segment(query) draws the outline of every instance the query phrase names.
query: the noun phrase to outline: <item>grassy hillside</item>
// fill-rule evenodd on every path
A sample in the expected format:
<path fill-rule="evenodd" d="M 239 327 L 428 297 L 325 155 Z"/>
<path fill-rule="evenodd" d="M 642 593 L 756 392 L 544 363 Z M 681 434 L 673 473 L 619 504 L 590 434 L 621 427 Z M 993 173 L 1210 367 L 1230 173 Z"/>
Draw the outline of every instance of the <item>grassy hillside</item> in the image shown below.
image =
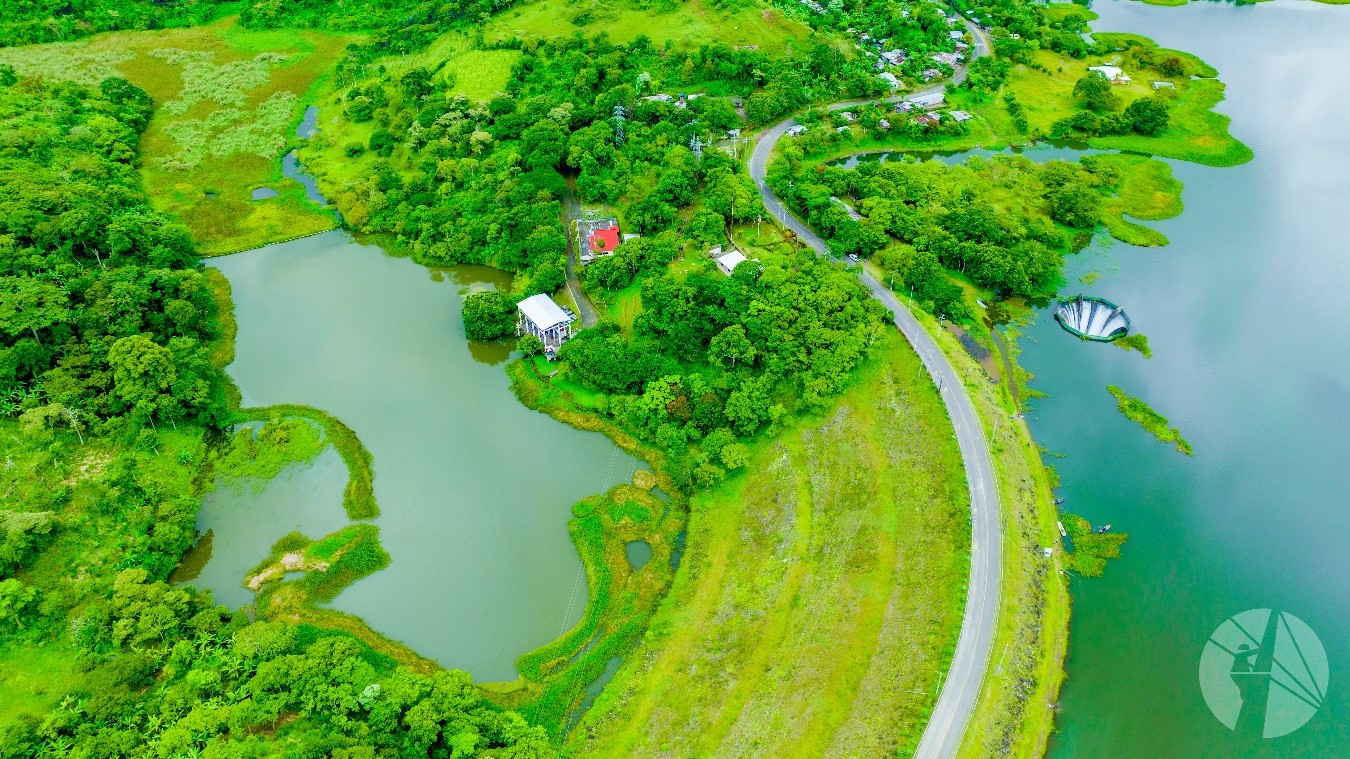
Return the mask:
<path fill-rule="evenodd" d="M 759 447 L 744 474 L 694 498 L 686 552 L 675 587 L 656 615 L 639 650 L 629 657 L 570 739 L 569 749 L 583 756 L 892 755 L 916 742 L 959 628 L 968 557 L 968 517 L 960 457 L 934 386 L 918 372 L 917 357 L 893 334 L 850 391 L 821 417 L 804 422 Z"/>
<path fill-rule="evenodd" d="M 804 40 L 811 32 L 810 27 L 770 7 L 747 3 L 726 11 L 700 1 L 669 3 L 655 10 L 615 2 L 564 2 L 560 0 L 543 0 L 518 6 L 492 19 L 483 29 L 483 39 L 490 41 L 512 36 L 537 37 L 568 36 L 578 31 L 587 35 L 605 32 L 615 43 L 626 43 L 644 34 L 660 46 L 669 41 L 679 46 L 692 46 L 717 41 L 733 46 L 756 46 L 767 52 L 781 52 L 793 39 Z"/>
<path fill-rule="evenodd" d="M 204 255 L 232 252 L 336 226 L 332 214 L 307 201 L 301 184 L 281 177 L 280 158 L 293 143 L 296 123 L 348 43 L 355 39 L 314 31 L 257 31 L 242 29 L 231 19 L 203 27 L 165 31 L 117 32 L 75 42 L 0 50 L 0 64 L 12 65 L 18 74 L 93 84 L 112 76 L 122 76 L 152 95 L 157 109 L 141 143 L 143 180 L 154 207 L 183 219 Z M 262 186 L 278 190 L 278 197 L 253 201 L 251 191 Z"/>

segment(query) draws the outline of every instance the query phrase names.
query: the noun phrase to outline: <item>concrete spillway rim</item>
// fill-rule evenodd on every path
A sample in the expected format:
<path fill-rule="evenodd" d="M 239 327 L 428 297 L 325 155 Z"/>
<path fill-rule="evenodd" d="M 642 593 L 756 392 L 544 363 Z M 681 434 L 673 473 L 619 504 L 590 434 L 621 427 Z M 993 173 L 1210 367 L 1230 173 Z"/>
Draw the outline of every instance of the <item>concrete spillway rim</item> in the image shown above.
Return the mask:
<path fill-rule="evenodd" d="M 1118 305 L 1113 302 L 1101 297 L 1080 295 L 1073 298 L 1060 301 L 1055 310 L 1054 317 L 1059 324 L 1067 331 L 1074 335 L 1087 340 L 1098 342 L 1112 342 L 1128 335 L 1132 323 L 1127 313 Z M 1062 315 L 1064 306 L 1077 301 L 1098 303 L 1114 310 L 1118 310 L 1125 323 L 1124 331 L 1118 329 L 1107 335 L 1093 335 L 1085 333 L 1068 323 Z"/>

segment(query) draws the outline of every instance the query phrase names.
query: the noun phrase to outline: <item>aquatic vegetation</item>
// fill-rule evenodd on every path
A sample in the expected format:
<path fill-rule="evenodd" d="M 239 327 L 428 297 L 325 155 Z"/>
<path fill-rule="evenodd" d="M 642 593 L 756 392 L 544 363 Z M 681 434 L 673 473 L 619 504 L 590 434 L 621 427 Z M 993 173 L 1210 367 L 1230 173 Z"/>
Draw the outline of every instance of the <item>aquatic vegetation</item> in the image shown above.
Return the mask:
<path fill-rule="evenodd" d="M 1148 342 L 1147 336 L 1142 333 L 1133 333 L 1115 341 L 1115 345 L 1121 349 L 1137 351 L 1146 358 L 1152 358 L 1152 352 Z"/>
<path fill-rule="evenodd" d="M 42 77 L 55 80 L 64 80 L 94 87 L 104 80 L 112 77 L 121 76 L 119 65 L 134 57 L 134 53 L 127 50 L 90 47 L 88 40 L 24 48 L 0 48 L 0 65 L 8 65 L 21 77 Z"/>
<path fill-rule="evenodd" d="M 246 425 L 239 428 L 226 444 L 222 445 L 215 462 L 218 475 L 227 479 L 249 478 L 260 481 L 274 477 L 289 464 L 311 461 L 318 456 L 326 445 L 318 425 L 302 418 L 273 418 L 260 425 Z"/>
<path fill-rule="evenodd" d="M 1062 519 L 1068 538 L 1072 541 L 1073 552 L 1066 552 L 1065 567 L 1085 577 L 1100 577 L 1104 572 L 1107 560 L 1120 557 L 1120 548 L 1128 539 L 1128 533 L 1104 532 L 1093 530 L 1089 521 L 1077 515 L 1063 514 Z"/>
<path fill-rule="evenodd" d="M 251 58 L 218 64 L 214 63 L 215 53 L 208 51 L 194 51 L 175 48 L 160 48 L 152 51 L 148 54 L 174 67 L 181 67 L 183 86 L 178 95 L 162 105 L 163 111 L 176 116 L 184 116 L 192 106 L 209 100 L 219 106 L 241 108 L 249 98 L 249 91 L 267 85 L 271 68 L 286 61 L 287 55 L 274 52 L 263 52 Z"/>
<path fill-rule="evenodd" d="M 1178 451 L 1193 456 L 1192 448 L 1176 428 L 1170 426 L 1167 418 L 1154 410 L 1141 400 L 1130 396 L 1118 387 L 1109 384 L 1106 389 L 1117 399 L 1120 412 L 1155 436 L 1160 442 L 1173 443 Z"/>
<path fill-rule="evenodd" d="M 316 541 L 296 532 L 286 535 L 274 544 L 271 555 L 256 567 L 243 582 L 255 591 L 270 583 L 283 580 L 288 574 L 301 572 L 305 575 L 298 580 L 291 580 L 310 601 L 329 602 L 353 582 L 380 570 L 388 565 L 391 556 L 379 545 L 379 528 L 372 524 L 353 524 Z M 267 593 L 255 604 L 264 611 L 267 607 Z M 276 588 L 269 588 L 268 593 L 274 592 Z"/>
<path fill-rule="evenodd" d="M 373 519 L 380 514 L 373 492 L 373 456 L 350 428 L 335 417 L 321 410 L 297 404 L 281 404 L 272 406 L 243 409 L 235 413 L 238 421 L 273 421 L 289 417 L 306 419 L 318 424 L 323 430 L 325 440 L 333 445 L 341 456 L 348 470 L 348 483 L 344 492 L 343 506 L 349 518 L 355 520 Z"/>

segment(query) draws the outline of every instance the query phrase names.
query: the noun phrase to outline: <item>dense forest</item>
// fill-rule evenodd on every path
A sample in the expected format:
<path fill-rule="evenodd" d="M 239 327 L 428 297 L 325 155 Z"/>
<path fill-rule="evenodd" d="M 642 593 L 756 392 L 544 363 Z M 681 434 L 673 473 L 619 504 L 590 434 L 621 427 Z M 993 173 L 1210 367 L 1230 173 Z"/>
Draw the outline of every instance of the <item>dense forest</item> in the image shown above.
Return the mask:
<path fill-rule="evenodd" d="M 442 72 L 419 66 L 389 82 L 375 56 L 379 48 L 357 48 L 338 69 L 357 82 L 343 94 L 346 118 L 373 128 L 368 140 L 344 143 L 345 156 L 373 158 L 368 169 L 334 194 L 349 224 L 362 230 L 394 233 L 411 246 L 417 259 L 426 264 L 483 263 L 531 274 L 523 294 L 552 291 L 561 285 L 566 244 L 561 205 L 571 176 L 581 202 L 618 205 L 630 230 L 649 235 L 682 226 L 681 212 L 699 205 L 693 226 L 710 243 L 727 224 L 754 219 L 760 208 L 757 194 L 739 164 L 720 151 L 693 153 L 694 142 L 714 143 L 745 124 L 728 97 L 655 98 L 692 89 L 747 97 L 745 109 L 750 118 L 766 122 L 799 105 L 807 85 L 843 95 L 866 86 L 871 76 L 851 68 L 827 40 L 816 41 L 800 56 L 784 58 L 713 43 L 691 51 L 663 49 L 641 36 L 624 46 L 602 38 L 553 38 L 541 41 L 508 40 L 501 45 L 521 51 L 504 92 L 484 104 L 449 94 L 456 82 Z M 766 82 L 781 83 L 783 88 L 759 91 Z M 709 203 L 695 203 L 706 192 Z"/>
<path fill-rule="evenodd" d="M 256 621 L 212 603 L 209 594 L 164 582 L 193 538 L 198 498 L 215 465 L 228 469 L 239 456 L 219 431 L 230 419 L 223 374 L 210 360 L 211 344 L 223 335 L 216 304 L 185 230 L 149 209 L 138 183 L 136 143 L 151 111 L 149 97 L 123 80 L 111 78 L 95 88 L 22 79 L 0 69 L 0 390 L 6 418 L 0 425 L 7 464 L 0 471 L 0 646 L 46 680 L 53 705 L 42 719 L 21 716 L 0 735 L 0 756 L 186 756 L 211 746 L 212 756 L 291 756 L 461 755 L 499 747 L 498 756 L 552 756 L 544 733 L 486 702 L 462 672 L 416 673 L 344 634 L 278 621 Z M 261 438 L 294 443 L 290 432 Z"/>

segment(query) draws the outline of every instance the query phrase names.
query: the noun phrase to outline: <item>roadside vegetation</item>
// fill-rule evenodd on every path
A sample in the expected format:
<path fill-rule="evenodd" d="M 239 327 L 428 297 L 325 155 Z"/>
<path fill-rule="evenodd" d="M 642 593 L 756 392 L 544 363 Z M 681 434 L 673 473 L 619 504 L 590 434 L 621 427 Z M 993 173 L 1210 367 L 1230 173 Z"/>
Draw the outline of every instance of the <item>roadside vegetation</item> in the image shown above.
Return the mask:
<path fill-rule="evenodd" d="M 1135 422 L 1161 442 L 1174 444 L 1177 450 L 1189 456 L 1194 454 L 1192 447 L 1182 436 L 1178 429 L 1171 426 L 1167 418 L 1153 409 L 1146 403 L 1140 399 L 1130 396 L 1117 386 L 1110 385 L 1106 388 L 1117 400 L 1120 412 L 1130 420 Z"/>

